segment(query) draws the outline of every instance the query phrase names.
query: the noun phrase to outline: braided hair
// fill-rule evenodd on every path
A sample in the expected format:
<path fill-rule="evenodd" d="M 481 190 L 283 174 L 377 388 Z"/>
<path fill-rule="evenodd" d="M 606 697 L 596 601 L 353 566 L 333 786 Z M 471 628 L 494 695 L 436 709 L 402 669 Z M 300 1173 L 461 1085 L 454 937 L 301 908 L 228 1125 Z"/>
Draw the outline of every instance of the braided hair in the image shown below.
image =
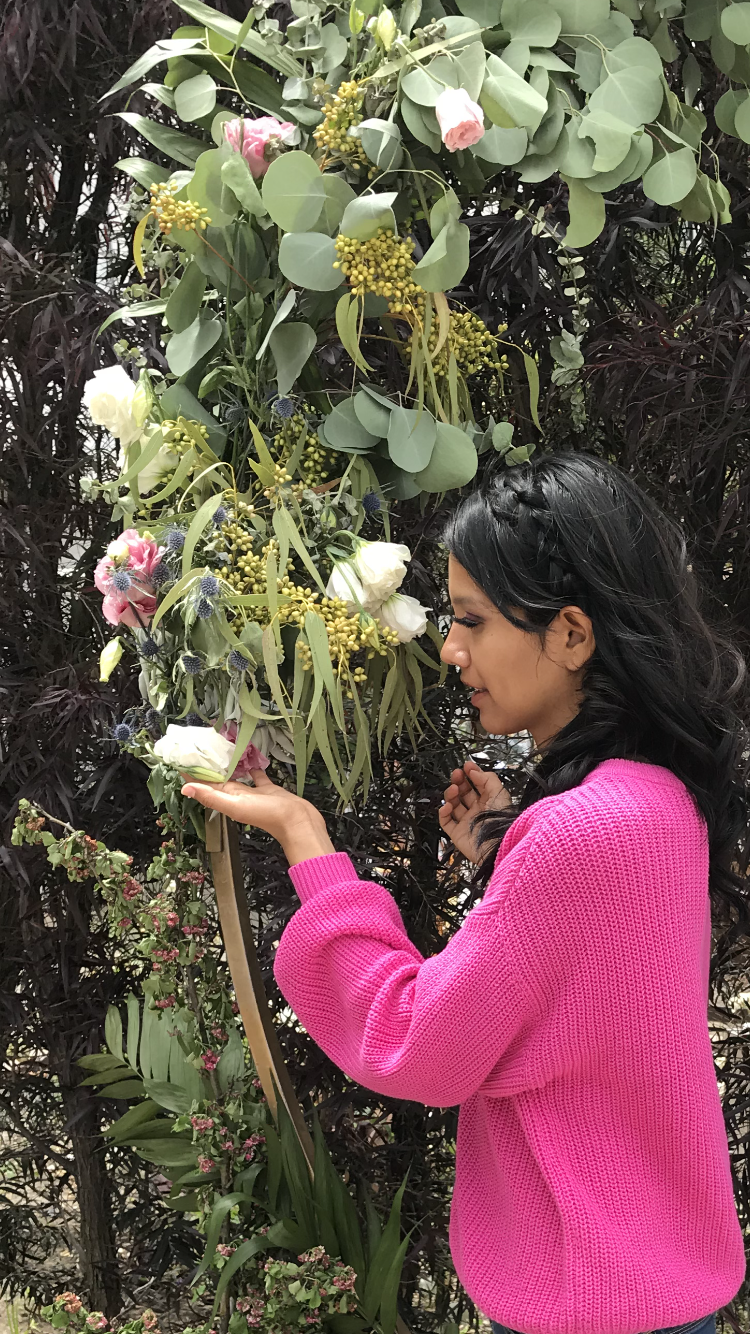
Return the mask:
<path fill-rule="evenodd" d="M 750 917 L 735 859 L 749 828 L 750 735 L 741 715 L 747 704 L 747 671 L 743 656 L 726 635 L 707 620 L 702 607 L 704 595 L 691 567 L 683 531 L 624 471 L 584 452 L 563 452 L 495 472 L 458 505 L 442 535 L 449 552 L 513 626 L 544 640 L 546 629 L 564 606 L 578 606 L 592 621 L 596 646 L 583 672 L 581 709 L 522 771 L 523 788 L 512 806 L 476 816 L 481 859 L 473 879 L 474 888 L 488 884 L 501 839 L 517 815 L 539 798 L 576 787 L 603 759 L 643 759 L 670 769 L 685 784 L 706 823 L 709 843 L 711 893 L 738 908 L 739 922 L 750 935 Z"/>

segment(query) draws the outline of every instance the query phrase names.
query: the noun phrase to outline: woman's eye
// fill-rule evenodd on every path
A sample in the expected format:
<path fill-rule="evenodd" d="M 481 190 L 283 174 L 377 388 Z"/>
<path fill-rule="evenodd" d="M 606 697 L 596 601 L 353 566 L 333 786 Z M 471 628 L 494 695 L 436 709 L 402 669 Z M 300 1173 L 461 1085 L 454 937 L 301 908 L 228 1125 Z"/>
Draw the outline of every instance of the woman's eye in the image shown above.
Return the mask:
<path fill-rule="evenodd" d="M 482 623 L 478 621 L 473 621 L 467 618 L 454 618 L 454 623 L 471 628 L 475 628 Z"/>

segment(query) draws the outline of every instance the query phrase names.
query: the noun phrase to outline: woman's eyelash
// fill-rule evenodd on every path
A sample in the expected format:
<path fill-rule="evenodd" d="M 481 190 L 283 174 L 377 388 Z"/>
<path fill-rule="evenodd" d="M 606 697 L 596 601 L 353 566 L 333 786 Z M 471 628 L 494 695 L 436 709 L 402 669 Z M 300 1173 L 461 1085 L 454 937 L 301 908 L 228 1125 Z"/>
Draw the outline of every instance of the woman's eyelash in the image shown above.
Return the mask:
<path fill-rule="evenodd" d="M 482 623 L 479 621 L 472 621 L 466 618 L 454 618 L 454 623 L 462 625 L 468 628 L 475 628 Z"/>

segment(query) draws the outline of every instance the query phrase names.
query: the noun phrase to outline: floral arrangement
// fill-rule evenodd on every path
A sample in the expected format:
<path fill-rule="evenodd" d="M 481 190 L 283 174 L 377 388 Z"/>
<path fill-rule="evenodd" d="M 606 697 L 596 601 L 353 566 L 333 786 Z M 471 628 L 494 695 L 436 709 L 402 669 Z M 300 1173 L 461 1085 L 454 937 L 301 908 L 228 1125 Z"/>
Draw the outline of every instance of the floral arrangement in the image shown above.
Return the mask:
<path fill-rule="evenodd" d="M 238 1009 L 226 963 L 212 886 L 203 866 L 205 851 L 188 822 L 165 815 L 156 821 L 166 836 L 144 876 L 135 875 L 133 858 L 64 824 L 58 836 L 46 826 L 57 822 L 23 799 L 11 835 L 14 846 L 42 846 L 50 863 L 63 869 L 72 883 L 93 879 L 111 930 L 138 984 L 123 1013 L 111 1006 L 105 1022 L 106 1051 L 79 1058 L 83 1081 L 102 1097 L 124 1101 L 126 1110 L 103 1132 L 111 1143 L 129 1147 L 171 1182 L 163 1204 L 192 1218 L 206 1245 L 191 1281 L 195 1295 L 213 1303 L 212 1320 L 183 1334 L 289 1334 L 303 1327 L 343 1334 L 374 1328 L 381 1334 L 395 1333 L 397 1294 L 409 1235 L 400 1238 L 400 1211 L 404 1181 L 383 1224 L 363 1181 L 365 1219 L 359 1220 L 357 1207 L 331 1161 L 318 1119 L 314 1116 L 315 1180 L 311 1188 L 307 1163 L 281 1098 L 274 1123 L 238 1024 Z M 160 1334 L 153 1311 L 109 1324 L 103 1313 L 87 1311 L 76 1293 L 64 1292 L 42 1314 L 55 1327 L 79 1334 L 95 1329 L 111 1334 Z"/>
<path fill-rule="evenodd" d="M 528 457 L 534 444 L 515 438 L 509 363 L 525 368 L 531 416 L 538 427 L 538 372 L 532 351 L 510 344 L 499 311 L 491 328 L 459 299 L 469 261 L 471 216 L 513 206 L 554 239 L 571 285 L 571 327 L 552 340 L 557 379 L 575 397 L 584 318 L 579 251 L 602 231 L 606 193 L 624 181 L 641 180 L 646 196 L 695 220 L 729 220 L 727 188 L 700 166 L 705 117 L 692 105 L 702 75 L 689 43 L 711 36 L 720 66 L 742 85 L 721 99 L 729 132 L 745 138 L 750 31 L 742 5 L 713 11 L 668 0 L 406 0 L 392 11 L 379 0 L 294 0 L 286 27 L 258 0 L 240 25 L 199 0 L 178 0 L 191 22 L 143 54 L 106 95 L 137 85 L 182 128 L 126 110 L 118 113 L 169 165 L 135 155 L 117 165 L 133 179 L 134 259 L 140 278 L 106 322 L 161 315 L 164 355 L 157 368 L 124 338 L 115 349 L 142 369 L 136 384 L 121 363 L 97 372 L 84 394 L 92 419 L 119 439 L 121 473 L 110 493 L 126 530 L 96 566 L 105 617 L 122 632 L 102 653 L 102 678 L 108 678 L 127 642 L 139 658 L 143 710 L 120 723 L 116 736 L 150 764 L 155 796 L 173 783 L 174 765 L 225 777 L 237 773 L 246 751 L 296 765 L 298 792 L 316 750 L 343 800 L 370 780 L 372 734 L 383 748 L 405 729 L 414 743 L 421 725 L 423 673 L 445 671 L 419 641 L 443 642 L 425 607 L 402 588 L 411 552 L 390 539 L 390 515 L 397 503 L 418 498 L 423 508 L 473 480 L 482 454 L 497 452 L 508 466 Z M 512 186 L 544 181 L 557 171 L 568 188 L 570 221 L 565 233 Z M 677 75 L 671 21 L 678 19 L 684 58 Z M 164 65 L 163 83 L 139 82 Z"/>

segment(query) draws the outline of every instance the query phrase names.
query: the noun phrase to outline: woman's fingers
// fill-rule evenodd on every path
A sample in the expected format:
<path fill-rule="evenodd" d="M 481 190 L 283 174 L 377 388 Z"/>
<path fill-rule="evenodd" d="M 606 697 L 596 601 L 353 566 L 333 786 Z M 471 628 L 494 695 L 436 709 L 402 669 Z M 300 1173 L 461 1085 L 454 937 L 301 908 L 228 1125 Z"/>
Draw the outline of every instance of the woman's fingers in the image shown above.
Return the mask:
<path fill-rule="evenodd" d="M 246 823 L 252 818 L 248 809 L 252 810 L 253 789 L 244 784 L 229 781 L 225 784 L 201 782 L 189 779 L 181 790 L 184 796 L 192 798 L 208 808 L 220 811 L 241 823 Z M 272 788 L 276 786 L 265 774 L 263 770 L 251 771 L 251 776 L 258 789 L 265 787 Z"/>

